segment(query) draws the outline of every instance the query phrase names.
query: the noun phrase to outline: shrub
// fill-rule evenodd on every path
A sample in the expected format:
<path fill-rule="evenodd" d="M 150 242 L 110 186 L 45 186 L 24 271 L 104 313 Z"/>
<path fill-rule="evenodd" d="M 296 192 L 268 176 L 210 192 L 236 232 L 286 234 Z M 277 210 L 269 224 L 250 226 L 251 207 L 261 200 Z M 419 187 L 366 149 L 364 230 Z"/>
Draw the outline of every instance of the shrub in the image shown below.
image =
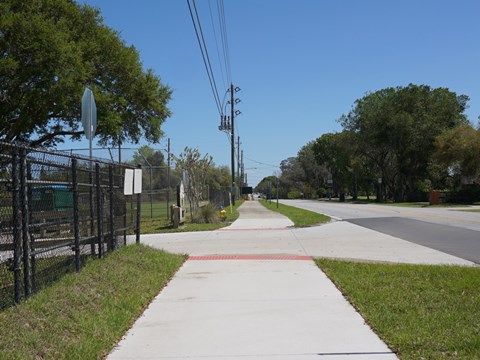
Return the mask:
<path fill-rule="evenodd" d="M 289 192 L 288 193 L 287 195 L 288 199 L 297 199 L 301 197 L 301 195 L 300 191 L 296 190 L 293 190 Z"/>
<path fill-rule="evenodd" d="M 319 188 L 318 187 L 317 192 L 318 197 L 322 198 L 323 197 L 328 193 L 327 189 L 323 188 Z"/>
<path fill-rule="evenodd" d="M 216 208 L 214 204 L 208 203 L 208 204 L 201 207 L 192 215 L 192 222 L 195 223 L 218 223 L 219 221 L 219 212 L 217 208 Z"/>

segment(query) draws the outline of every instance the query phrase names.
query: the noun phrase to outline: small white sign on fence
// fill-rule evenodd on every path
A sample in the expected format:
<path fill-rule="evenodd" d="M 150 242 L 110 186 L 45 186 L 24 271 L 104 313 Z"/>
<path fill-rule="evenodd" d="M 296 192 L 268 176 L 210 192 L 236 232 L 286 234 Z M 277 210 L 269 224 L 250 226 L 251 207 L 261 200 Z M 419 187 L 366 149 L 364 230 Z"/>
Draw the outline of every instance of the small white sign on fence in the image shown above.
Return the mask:
<path fill-rule="evenodd" d="M 133 193 L 136 194 L 140 194 L 142 191 L 142 169 L 135 169 L 134 172 L 134 184 Z"/>
<path fill-rule="evenodd" d="M 124 195 L 128 195 L 139 194 L 142 192 L 142 170 L 140 169 L 125 169 L 124 191 Z"/>
<path fill-rule="evenodd" d="M 124 195 L 133 195 L 134 174 L 134 173 L 133 169 L 125 169 L 124 186 Z"/>

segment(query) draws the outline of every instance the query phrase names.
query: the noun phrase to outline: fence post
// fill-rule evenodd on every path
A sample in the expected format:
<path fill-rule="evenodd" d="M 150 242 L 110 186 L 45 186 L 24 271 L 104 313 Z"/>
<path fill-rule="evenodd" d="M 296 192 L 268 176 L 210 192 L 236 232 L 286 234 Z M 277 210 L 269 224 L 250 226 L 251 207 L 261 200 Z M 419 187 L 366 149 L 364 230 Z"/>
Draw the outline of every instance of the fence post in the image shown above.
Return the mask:
<path fill-rule="evenodd" d="M 137 210 L 136 236 L 136 243 L 139 244 L 140 242 L 140 232 L 141 212 L 141 193 L 138 193 L 137 196 Z M 139 164 L 137 166 L 138 169 L 141 169 L 143 165 Z"/>
<path fill-rule="evenodd" d="M 73 158 L 71 163 L 72 169 L 72 179 L 73 201 L 73 207 L 74 229 L 74 244 L 75 260 L 75 264 L 76 272 L 80 272 L 81 268 L 80 247 L 80 240 L 79 207 L 78 181 L 77 172 L 77 159 Z"/>
<path fill-rule="evenodd" d="M 98 235 L 98 246 L 99 258 L 103 258 L 103 254 L 104 250 L 103 248 L 104 244 L 103 227 L 103 200 L 100 182 L 100 167 L 99 163 L 95 163 L 96 183 L 97 205 L 97 213 Z"/>
<path fill-rule="evenodd" d="M 30 262 L 31 282 L 31 286 L 32 292 L 36 292 L 36 262 L 35 251 L 32 251 L 32 247 L 34 249 L 35 244 L 35 240 L 34 236 L 31 236 L 30 241 Z M 33 221 L 32 195 L 33 193 L 32 186 L 28 186 L 28 199 L 29 197 L 28 206 L 28 222 L 32 227 Z M 27 162 L 27 177 L 30 181 L 32 178 L 32 164 L 29 162 Z"/>
<path fill-rule="evenodd" d="M 14 279 L 14 300 L 16 304 L 20 303 L 22 297 L 21 262 L 21 229 L 20 216 L 14 216 L 20 213 L 20 192 L 19 169 L 19 149 L 15 144 L 12 153 L 12 195 L 13 223 L 14 251 L 14 261 L 13 265 Z"/>
<path fill-rule="evenodd" d="M 93 239 L 90 240 L 91 244 L 91 255 L 95 255 L 95 241 L 94 243 L 93 238 L 95 231 L 95 224 L 94 217 L 95 219 L 94 202 L 94 196 L 93 192 L 94 190 L 93 171 L 93 167 L 91 162 L 90 161 L 89 177 L 89 181 L 90 189 L 89 193 L 90 219 L 90 232 L 89 236 Z"/>
<path fill-rule="evenodd" d="M 114 174 L 113 165 L 109 165 L 109 199 L 110 207 L 109 211 L 110 217 L 109 216 L 110 228 L 110 234 L 109 249 L 110 251 L 115 250 L 117 246 L 116 242 L 115 229 L 115 225 L 114 202 Z"/>
<path fill-rule="evenodd" d="M 25 298 L 29 298 L 31 294 L 32 290 L 30 258 L 31 252 L 30 248 L 29 219 L 28 202 L 29 204 L 28 193 L 27 164 L 26 153 L 26 149 L 21 149 L 20 154 L 20 189 L 22 225 L 22 232 L 23 260 L 24 282 Z"/>

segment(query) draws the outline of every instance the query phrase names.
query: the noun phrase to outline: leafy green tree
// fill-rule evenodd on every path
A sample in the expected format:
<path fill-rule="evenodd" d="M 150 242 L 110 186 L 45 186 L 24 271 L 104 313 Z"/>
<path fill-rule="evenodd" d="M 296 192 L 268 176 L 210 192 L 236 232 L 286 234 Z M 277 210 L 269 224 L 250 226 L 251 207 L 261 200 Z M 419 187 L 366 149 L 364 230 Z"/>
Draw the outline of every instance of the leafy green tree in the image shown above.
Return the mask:
<path fill-rule="evenodd" d="M 310 187 L 312 192 L 326 186 L 325 179 L 327 178 L 328 172 L 327 168 L 322 164 L 318 163 L 315 158 L 315 152 L 314 150 L 315 142 L 311 141 L 305 145 L 301 148 L 297 154 L 297 158 L 300 165 L 303 170 L 305 178 L 305 182 L 309 188 Z"/>
<path fill-rule="evenodd" d="M 257 185 L 253 191 L 269 195 L 273 188 L 274 189 L 275 189 L 277 181 L 277 177 L 272 175 L 273 176 L 268 176 L 263 178 Z"/>
<path fill-rule="evenodd" d="M 435 144 L 436 148 L 434 155 L 434 159 L 445 167 L 450 175 L 457 178 L 457 182 L 461 182 L 465 184 L 478 183 L 480 179 L 480 131 L 475 129 L 470 125 L 462 125 L 446 131 L 437 136 Z"/>
<path fill-rule="evenodd" d="M 347 132 L 342 132 L 340 133 L 330 133 L 324 134 L 317 139 L 313 145 L 313 149 L 317 163 L 326 167 L 332 176 L 334 190 L 339 193 L 341 198 L 343 199 L 345 194 L 349 189 L 351 185 L 352 173 L 350 158 L 349 140 L 350 136 Z"/>
<path fill-rule="evenodd" d="M 281 173 L 280 178 L 281 186 L 284 190 L 284 193 L 282 193 L 282 198 L 289 192 L 296 191 L 300 193 L 304 193 L 305 183 L 305 173 L 297 157 L 290 157 L 285 159 L 280 162 L 280 169 Z M 277 183 L 275 179 L 273 184 Z"/>
<path fill-rule="evenodd" d="M 32 146 L 53 146 L 67 136 L 77 141 L 83 133 L 80 120 L 81 114 L 80 104 L 84 89 L 88 86 L 95 95 L 98 123 L 96 134 L 100 145 L 123 143 L 127 141 L 137 143 L 141 138 L 154 143 L 162 137 L 161 125 L 170 114 L 167 104 L 171 96 L 171 92 L 150 69 L 144 72 L 137 50 L 132 46 L 126 46 L 118 33 L 105 25 L 98 9 L 79 4 L 72 0 L 2 0 L 0 7 L 0 140 L 9 142 L 14 141 L 28 142 Z"/>
<path fill-rule="evenodd" d="M 168 186 L 168 170 L 164 155 L 161 150 L 156 150 L 147 145 L 141 147 L 134 153 L 132 163 L 134 165 L 141 164 L 143 169 L 142 174 L 142 180 L 144 185 L 144 189 L 155 190 L 166 189 Z M 170 184 L 173 185 L 178 181 L 173 182 L 171 178 Z M 171 177 L 174 176 L 171 171 Z"/>
<path fill-rule="evenodd" d="M 144 145 L 139 148 L 133 155 L 133 164 L 143 164 L 155 166 L 165 166 L 165 157 L 161 151 L 154 149 L 148 145 Z"/>
<path fill-rule="evenodd" d="M 339 120 L 346 131 L 351 133 L 359 151 L 364 157 L 370 161 L 383 181 L 388 195 L 399 201 L 404 199 L 406 195 L 413 195 L 417 189 L 416 185 L 428 176 L 428 166 L 435 148 L 434 143 L 436 137 L 444 131 L 468 122 L 464 111 L 467 105 L 468 97 L 464 95 L 459 96 L 445 88 L 437 88 L 433 89 L 425 85 L 415 85 L 411 84 L 406 87 L 387 88 L 371 93 L 356 101 L 353 110 Z"/>
<path fill-rule="evenodd" d="M 291 192 L 297 192 L 302 194 L 306 197 L 310 197 L 315 194 L 316 191 L 324 185 L 324 179 L 326 179 L 327 173 L 326 167 L 315 162 L 314 145 L 313 140 L 301 148 L 298 152 L 296 157 L 291 157 L 281 161 L 280 166 L 281 171 L 280 182 L 280 187 L 282 190 L 282 197 Z"/>
<path fill-rule="evenodd" d="M 213 158 L 207 154 L 202 157 L 198 149 L 194 149 L 186 147 L 182 153 L 177 157 L 173 157 L 176 164 L 177 169 L 181 170 L 186 176 L 186 183 L 184 183 L 186 194 L 190 203 L 191 213 L 194 213 L 199 207 L 201 200 L 206 197 L 207 191 L 207 175 L 213 165 Z"/>
<path fill-rule="evenodd" d="M 218 167 L 212 166 L 208 171 L 207 175 L 207 179 L 206 181 L 208 186 L 210 190 L 217 190 L 228 189 L 229 192 L 231 188 L 231 176 L 230 169 L 226 166 L 222 166 Z"/>

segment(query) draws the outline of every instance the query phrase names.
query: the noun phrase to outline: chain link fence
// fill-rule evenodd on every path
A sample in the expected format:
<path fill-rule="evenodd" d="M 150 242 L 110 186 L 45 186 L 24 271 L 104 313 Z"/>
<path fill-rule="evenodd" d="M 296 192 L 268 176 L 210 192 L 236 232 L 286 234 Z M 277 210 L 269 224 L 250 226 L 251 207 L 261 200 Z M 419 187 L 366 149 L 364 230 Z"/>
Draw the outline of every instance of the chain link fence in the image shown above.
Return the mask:
<path fill-rule="evenodd" d="M 147 148 L 143 147 L 135 148 L 124 147 L 122 148 L 93 148 L 92 151 L 95 156 L 111 159 L 112 162 L 118 162 L 122 161 L 129 164 L 142 164 L 142 176 L 141 213 L 143 218 L 162 219 L 168 221 L 170 218 L 170 205 L 176 205 L 176 188 L 180 181 L 179 174 L 171 169 L 169 158 L 169 151 L 165 148 Z M 62 150 L 70 154 L 76 153 L 88 156 L 89 149 L 81 149 L 76 149 Z"/>
<path fill-rule="evenodd" d="M 98 159 L 91 160 L 83 157 L 29 148 L 13 144 L 0 143 L 0 309 L 19 303 L 36 292 L 61 278 L 64 274 L 81 270 L 87 257 L 103 257 L 105 253 L 127 244 L 128 240 L 139 240 L 140 196 L 124 196 L 124 171 L 133 167 Z M 128 236 L 136 231 L 137 237 Z"/>
<path fill-rule="evenodd" d="M 231 204 L 231 187 L 222 187 L 219 189 L 210 189 L 208 195 L 209 201 L 219 208 L 226 208 L 230 206 Z"/>

